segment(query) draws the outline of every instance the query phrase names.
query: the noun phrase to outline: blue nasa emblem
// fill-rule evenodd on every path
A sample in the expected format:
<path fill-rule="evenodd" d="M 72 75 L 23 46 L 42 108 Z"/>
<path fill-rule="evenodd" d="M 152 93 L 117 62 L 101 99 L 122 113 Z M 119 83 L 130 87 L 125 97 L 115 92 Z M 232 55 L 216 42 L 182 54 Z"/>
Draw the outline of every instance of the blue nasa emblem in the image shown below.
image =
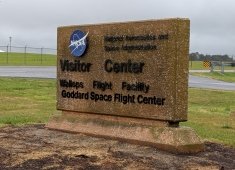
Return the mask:
<path fill-rule="evenodd" d="M 84 53 L 86 49 L 87 45 L 87 41 L 86 38 L 88 35 L 88 33 L 86 34 L 83 32 L 79 30 L 77 30 L 73 32 L 70 38 L 70 43 L 69 47 L 72 55 L 76 57 L 81 57 Z"/>

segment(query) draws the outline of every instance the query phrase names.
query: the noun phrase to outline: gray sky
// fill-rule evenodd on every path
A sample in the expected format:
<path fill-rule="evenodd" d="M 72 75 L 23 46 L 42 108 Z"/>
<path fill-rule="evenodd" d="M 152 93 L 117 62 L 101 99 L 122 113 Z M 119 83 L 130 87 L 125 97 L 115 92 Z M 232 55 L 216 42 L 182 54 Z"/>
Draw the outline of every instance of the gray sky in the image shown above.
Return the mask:
<path fill-rule="evenodd" d="M 87 24 L 100 23 L 123 21 L 130 21 L 152 19 L 157 19 L 177 17 L 185 17 L 191 19 L 191 29 L 190 52 L 198 52 L 206 54 L 224 54 L 235 55 L 235 0 L 0 0 L 0 45 L 5 45 L 9 44 L 9 36 L 12 36 L 12 45 L 22 46 L 47 47 L 56 48 L 56 31 L 58 26 Z"/>

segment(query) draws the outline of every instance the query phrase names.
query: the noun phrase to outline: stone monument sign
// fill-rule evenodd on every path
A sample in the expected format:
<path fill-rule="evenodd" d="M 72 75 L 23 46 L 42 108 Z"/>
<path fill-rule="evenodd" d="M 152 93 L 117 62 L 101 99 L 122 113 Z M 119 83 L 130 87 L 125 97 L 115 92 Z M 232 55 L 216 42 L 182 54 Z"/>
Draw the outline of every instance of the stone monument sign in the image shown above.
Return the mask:
<path fill-rule="evenodd" d="M 178 127 L 180 121 L 187 121 L 188 89 L 188 64 L 190 23 L 188 19 L 177 19 L 156 20 L 92 25 L 83 25 L 63 27 L 58 27 L 57 80 L 57 109 L 62 111 L 62 116 L 53 119 L 48 123 L 47 127 L 55 129 L 73 132 L 79 132 L 91 135 L 117 139 L 126 141 L 155 146 L 166 150 L 180 152 L 197 152 L 203 150 L 203 146 L 199 139 L 192 129 Z"/>

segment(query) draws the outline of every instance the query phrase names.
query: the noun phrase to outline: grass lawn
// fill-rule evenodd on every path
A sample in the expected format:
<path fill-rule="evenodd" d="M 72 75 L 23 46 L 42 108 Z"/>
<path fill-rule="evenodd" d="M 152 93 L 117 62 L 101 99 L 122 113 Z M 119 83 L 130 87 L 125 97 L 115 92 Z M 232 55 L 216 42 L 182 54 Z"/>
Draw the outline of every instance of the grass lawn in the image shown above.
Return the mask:
<path fill-rule="evenodd" d="M 2 52 L 4 53 L 0 53 L 0 66 L 24 66 L 22 65 L 31 66 L 56 66 L 56 55 L 49 54 L 45 54 L 41 55 L 41 54 L 30 53 L 26 53 L 26 55 L 23 53 L 17 53 L 13 52 L 6 54 L 8 53 Z M 189 69 L 192 70 L 210 70 L 210 68 L 207 68 L 203 67 L 203 61 L 189 61 Z M 225 66 L 224 70 L 235 70 L 235 67 L 227 66 Z M 221 70 L 221 67 L 216 65 L 215 70 Z"/>
<path fill-rule="evenodd" d="M 11 52 L 13 53 L 8 53 L 8 55 L 7 57 L 7 53 L 0 53 L 0 65 L 3 66 L 20 66 L 24 65 L 31 66 L 55 66 L 56 64 L 56 55 L 49 54 L 45 54 L 41 55 L 42 54 L 27 53 L 26 55 L 23 53 L 15 53 Z"/>
<path fill-rule="evenodd" d="M 51 79 L 45 80 L 47 79 L 36 79 L 12 78 L 0 78 L 0 124 L 11 124 L 16 125 L 14 124 L 37 123 L 43 123 L 47 122 L 50 115 L 56 111 L 55 104 L 56 106 L 56 100 L 55 95 L 56 91 L 55 88 L 56 84 L 55 80 Z"/>
<path fill-rule="evenodd" d="M 194 70 L 203 70 L 201 69 L 206 70 L 210 70 L 210 68 L 207 68 L 203 67 L 203 61 L 189 61 L 189 69 Z"/>
<path fill-rule="evenodd" d="M 199 135 L 204 139 L 218 142 L 230 145 L 235 147 L 235 91 L 228 91 L 206 90 L 190 88 L 189 91 L 189 107 L 188 112 L 189 110 L 188 119 L 189 121 L 180 124 L 185 126 L 189 126 L 196 130 Z"/>
<path fill-rule="evenodd" d="M 14 78 L 0 78 L 0 127 L 9 124 L 18 125 L 30 123 L 46 123 L 49 119 L 49 117 L 56 113 L 56 87 L 55 89 L 56 83 L 54 79 L 36 79 Z M 189 91 L 189 121 L 180 124 L 184 126 L 189 126 L 195 129 L 201 138 L 222 143 L 235 147 L 235 91 L 226 91 L 206 90 L 190 88 Z"/>
<path fill-rule="evenodd" d="M 228 72 L 224 73 L 218 72 L 213 72 L 211 73 L 189 73 L 192 75 L 205 77 L 214 79 L 219 80 L 221 80 L 227 82 L 235 82 L 235 72 Z"/>

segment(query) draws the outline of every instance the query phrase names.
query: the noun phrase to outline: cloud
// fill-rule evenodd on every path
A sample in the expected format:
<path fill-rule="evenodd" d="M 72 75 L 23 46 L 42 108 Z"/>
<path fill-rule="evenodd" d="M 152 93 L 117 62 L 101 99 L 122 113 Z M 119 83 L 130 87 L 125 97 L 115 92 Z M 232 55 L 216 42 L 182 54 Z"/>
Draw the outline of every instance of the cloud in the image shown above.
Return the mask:
<path fill-rule="evenodd" d="M 217 54 L 226 53 L 231 55 L 235 55 L 235 48 L 232 47 L 235 37 L 235 24 L 234 20 L 235 16 L 235 11 L 233 8 L 235 4 L 234 0 L 196 0 L 144 0 L 121 0 L 117 1 L 107 0 L 83 0 L 85 1 L 77 0 L 39 0 L 4 0 L 0 2 L 0 19 L 1 23 L 0 32 L 0 45 L 9 43 L 9 36 L 13 37 L 12 43 L 19 45 L 31 44 L 33 46 L 40 46 L 56 47 L 56 30 L 58 26 L 112 22 L 151 19 L 178 17 L 186 17 L 191 19 L 191 51 L 196 51 L 211 54 Z"/>

